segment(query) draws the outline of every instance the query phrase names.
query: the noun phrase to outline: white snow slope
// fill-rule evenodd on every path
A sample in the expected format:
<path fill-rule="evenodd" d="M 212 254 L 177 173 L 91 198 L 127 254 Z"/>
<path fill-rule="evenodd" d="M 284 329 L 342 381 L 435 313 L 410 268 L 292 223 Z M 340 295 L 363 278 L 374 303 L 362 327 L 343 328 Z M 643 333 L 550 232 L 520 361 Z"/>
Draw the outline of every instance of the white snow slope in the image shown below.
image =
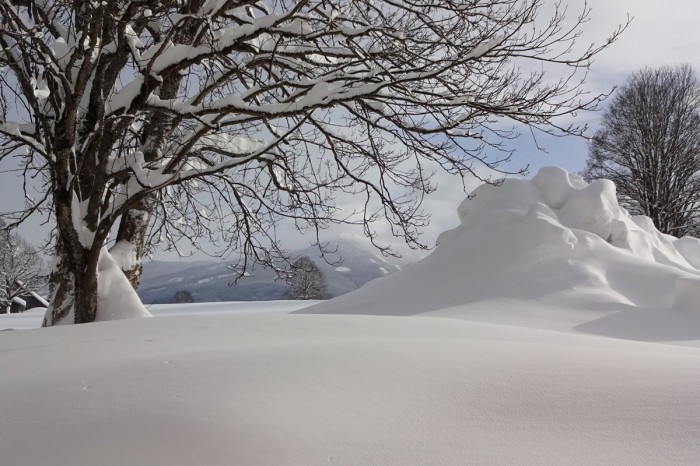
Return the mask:
<path fill-rule="evenodd" d="M 12 465 L 305 465 L 589 465 L 594 464 L 697 465 L 700 449 L 700 348 L 693 347 L 700 335 L 694 305 L 698 281 L 696 241 L 661 236 L 642 219 L 631 219 L 617 207 L 609 183 L 588 185 L 558 169 L 546 169 L 531 181 L 508 180 L 500 190 L 483 187 L 459 209 L 463 225 L 443 236 L 435 252 L 424 261 L 352 293 L 314 307 L 317 312 L 396 315 L 184 315 L 0 333 L 0 464 Z"/>

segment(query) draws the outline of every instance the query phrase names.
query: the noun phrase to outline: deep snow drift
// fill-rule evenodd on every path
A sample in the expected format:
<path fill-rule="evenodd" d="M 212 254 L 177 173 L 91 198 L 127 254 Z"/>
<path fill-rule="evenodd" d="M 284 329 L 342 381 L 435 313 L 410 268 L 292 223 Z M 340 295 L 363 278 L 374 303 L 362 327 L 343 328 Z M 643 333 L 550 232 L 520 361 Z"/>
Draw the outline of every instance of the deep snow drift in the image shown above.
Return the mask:
<path fill-rule="evenodd" d="M 440 235 L 436 249 L 427 258 L 391 276 L 374 281 L 357 291 L 299 312 L 405 315 L 430 314 L 540 328 L 577 331 L 623 338 L 656 341 L 696 340 L 700 337 L 700 240 L 688 237 L 679 239 L 659 233 L 647 217 L 630 215 L 617 204 L 614 184 L 606 179 L 588 184 L 578 176 L 555 167 L 543 168 L 532 180 L 506 179 L 501 187 L 481 185 L 458 208 L 461 225 Z"/>

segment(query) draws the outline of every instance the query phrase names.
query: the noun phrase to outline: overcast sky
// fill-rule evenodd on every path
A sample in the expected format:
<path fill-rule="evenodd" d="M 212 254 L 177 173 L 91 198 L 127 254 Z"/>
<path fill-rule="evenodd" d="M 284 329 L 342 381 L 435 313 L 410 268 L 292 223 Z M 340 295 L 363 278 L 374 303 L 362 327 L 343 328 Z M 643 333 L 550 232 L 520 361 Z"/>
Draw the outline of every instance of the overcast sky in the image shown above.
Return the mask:
<path fill-rule="evenodd" d="M 592 9 L 590 22 L 586 24 L 581 43 L 600 42 L 620 24 L 626 22 L 628 13 L 634 20 L 618 41 L 596 58 L 589 75 L 588 87 L 595 92 L 604 92 L 625 81 L 626 76 L 644 66 L 656 67 L 666 64 L 689 63 L 700 71 L 700 32 L 697 25 L 700 18 L 700 0 L 587 0 Z M 571 171 L 580 171 L 585 163 L 587 148 L 585 141 L 577 138 L 541 139 L 537 141 L 547 149 L 548 154 L 538 151 L 529 137 L 523 136 L 515 145 L 517 152 L 512 161 L 506 168 L 513 169 L 527 165 L 533 175 L 540 166 L 559 165 Z M 440 190 L 431 196 L 425 206 L 433 214 L 433 221 L 426 234 L 425 240 L 430 243 L 434 241 L 439 232 L 456 225 L 456 208 L 464 197 L 460 180 L 440 176 Z M 0 210 L 4 211 L 16 206 L 21 197 L 19 179 L 14 175 L 0 175 Z M 36 245 L 46 236 L 46 229 L 39 226 L 38 222 L 33 222 L 21 230 L 22 234 Z M 578 116 L 595 130 L 601 113 L 593 113 Z M 571 13 L 579 13 L 584 0 L 564 0 L 572 8 Z M 289 240 L 289 248 L 304 246 L 305 241 L 297 237 Z M 358 231 L 349 234 L 362 234 Z"/>

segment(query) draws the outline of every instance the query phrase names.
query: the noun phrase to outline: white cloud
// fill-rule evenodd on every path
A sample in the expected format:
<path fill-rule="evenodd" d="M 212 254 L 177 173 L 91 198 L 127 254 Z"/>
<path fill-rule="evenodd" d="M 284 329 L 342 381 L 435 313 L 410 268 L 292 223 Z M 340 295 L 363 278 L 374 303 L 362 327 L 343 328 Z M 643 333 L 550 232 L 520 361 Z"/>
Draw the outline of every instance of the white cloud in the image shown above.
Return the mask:
<path fill-rule="evenodd" d="M 621 38 L 596 60 L 595 68 L 600 76 L 625 75 L 643 66 L 657 66 L 685 62 L 700 68 L 700 56 L 697 52 L 700 47 L 700 36 L 697 32 L 697 23 L 700 16 L 700 3 L 694 0 L 589 0 L 592 10 L 591 20 L 588 24 L 585 39 L 594 34 L 601 35 L 626 19 L 627 13 L 634 19 Z"/>

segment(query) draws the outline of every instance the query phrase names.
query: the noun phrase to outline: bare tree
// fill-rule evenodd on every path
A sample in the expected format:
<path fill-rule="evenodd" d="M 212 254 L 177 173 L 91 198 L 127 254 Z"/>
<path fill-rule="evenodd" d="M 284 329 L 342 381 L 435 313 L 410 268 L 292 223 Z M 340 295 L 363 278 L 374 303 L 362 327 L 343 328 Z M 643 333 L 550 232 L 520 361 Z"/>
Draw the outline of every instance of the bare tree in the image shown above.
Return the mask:
<path fill-rule="evenodd" d="M 677 236 L 690 235 L 697 236 L 699 232 L 700 190 L 700 84 L 693 69 L 687 65 L 654 69 L 646 68 L 632 75 L 620 89 L 603 116 L 602 127 L 592 139 L 588 161 L 584 176 L 590 179 L 606 178 L 615 182 L 621 203 L 632 213 L 649 216 L 660 231 Z"/>
<path fill-rule="evenodd" d="M 5 66 L 0 73 L 0 132 L 4 143 L 0 159 L 11 157 L 28 179 L 43 179 L 42 197 L 27 195 L 28 205 L 12 218 L 13 225 L 42 208 L 54 217 L 56 266 L 51 278 L 52 300 L 44 325 L 52 325 L 69 317 L 78 324 L 96 319 L 100 261 L 116 260 L 136 287 L 144 249 L 156 243 L 174 248 L 182 237 L 197 245 L 201 238 L 218 239 L 224 249 L 239 252 L 247 260 L 273 264 L 283 255 L 274 228 L 282 218 L 316 232 L 333 222 L 362 224 L 366 234 L 373 238 L 372 221 L 383 221 L 410 245 L 421 247 L 417 234 L 428 218 L 420 209 L 423 195 L 432 191 L 431 174 L 436 168 L 465 177 L 481 164 L 493 168 L 512 155 L 507 145 L 520 125 L 553 134 L 581 134 L 583 127 L 558 127 L 556 117 L 594 108 L 604 95 L 588 95 L 582 85 L 590 60 L 616 37 L 620 29 L 600 45 L 580 49 L 574 44 L 590 10 L 584 3 L 580 15 L 569 19 L 560 7 L 543 9 L 543 0 L 429 0 L 422 2 L 376 2 L 372 0 L 170 1 L 120 0 L 101 2 L 78 0 L 7 0 L 0 3 L 0 60 Z M 343 193 L 364 203 L 356 213 L 339 210 L 333 199 Z M 120 224 L 112 257 L 104 248 L 113 225 Z M 557 74 L 549 80 L 543 69 Z M 521 65 L 541 71 L 524 71 Z"/>
<path fill-rule="evenodd" d="M 284 299 L 295 300 L 309 300 L 326 299 L 328 286 L 326 278 L 324 274 L 316 264 L 307 256 L 300 256 L 292 265 L 287 282 L 290 286 L 290 290 L 284 295 Z"/>
<path fill-rule="evenodd" d="M 173 296 L 172 303 L 193 303 L 194 299 L 191 292 L 188 290 L 178 290 Z"/>
<path fill-rule="evenodd" d="M 9 313 L 13 299 L 42 290 L 46 285 L 46 279 L 42 274 L 43 261 L 35 249 L 16 233 L 11 233 L 5 230 L 0 230 L 0 308 L 4 312 Z"/>

